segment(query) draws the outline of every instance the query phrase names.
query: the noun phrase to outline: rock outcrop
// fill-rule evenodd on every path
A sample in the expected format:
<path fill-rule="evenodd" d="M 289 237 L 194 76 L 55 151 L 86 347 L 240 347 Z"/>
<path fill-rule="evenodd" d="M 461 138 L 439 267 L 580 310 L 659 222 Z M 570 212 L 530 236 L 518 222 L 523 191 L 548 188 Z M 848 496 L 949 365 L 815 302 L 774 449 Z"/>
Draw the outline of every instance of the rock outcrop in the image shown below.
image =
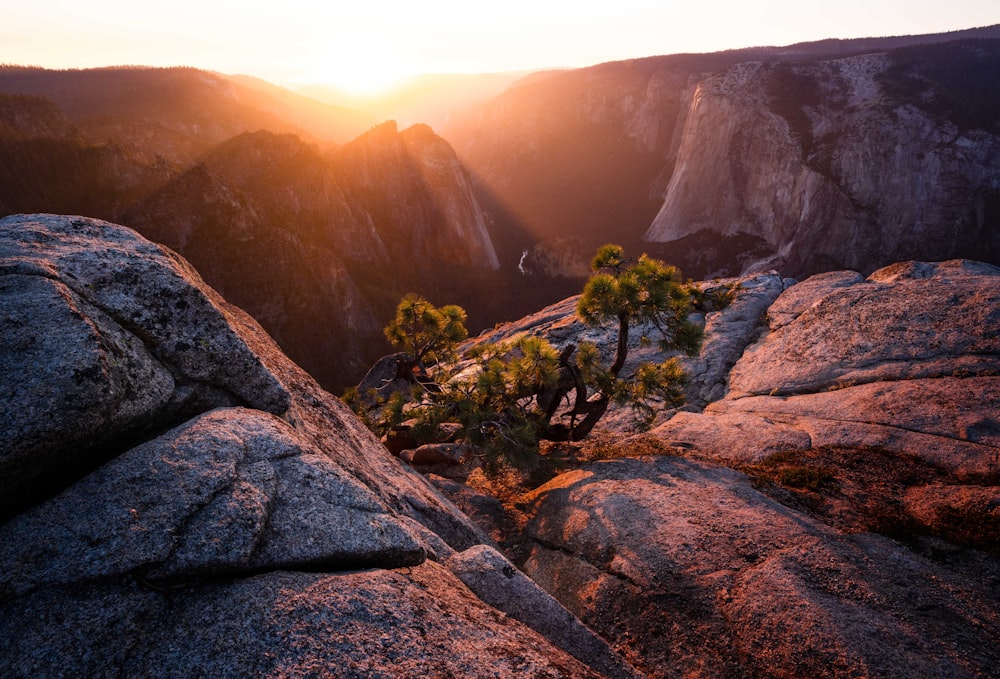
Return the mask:
<path fill-rule="evenodd" d="M 536 543 L 524 570 L 588 624 L 611 641 L 638 667 L 652 676 L 850 677 L 947 676 L 992 677 L 998 662 L 995 627 L 1000 617 L 995 589 L 943 567 L 882 536 L 865 533 L 846 535 L 781 504 L 754 489 L 745 475 L 717 466 L 674 457 L 606 461 L 561 476 L 536 491 L 529 533 Z"/>
<path fill-rule="evenodd" d="M 750 344 L 756 340 L 763 328 L 763 319 L 769 308 L 788 283 L 774 271 L 740 278 L 703 282 L 698 285 L 707 292 L 724 287 L 733 287 L 739 292 L 725 308 L 696 314 L 693 318 L 702 326 L 704 333 L 703 345 L 697 356 L 680 358 L 690 381 L 686 389 L 688 402 L 700 407 L 721 397 L 726 388 L 730 370 Z M 469 340 L 463 346 L 463 352 L 478 344 L 512 340 L 525 335 L 543 336 L 559 350 L 582 341 L 592 342 L 603 351 L 605 362 L 609 364 L 617 338 L 617 326 L 613 324 L 597 327 L 587 327 L 575 312 L 579 297 L 575 296 L 549 306 L 517 321 L 500 325 Z M 647 361 L 659 362 L 665 358 L 654 345 L 658 331 L 651 326 L 633 328 L 628 341 L 628 357 L 623 374 L 627 375 L 640 363 Z M 643 336 L 653 340 L 653 344 L 644 341 Z"/>
<path fill-rule="evenodd" d="M 179 256 L 123 227 L 79 217 L 33 215 L 0 220 L 0 432 L 3 522 L 0 528 L 0 674 L 7 676 L 380 676 L 395 675 L 586 677 L 606 675 L 588 666 L 629 668 L 577 621 L 588 641 L 561 650 L 546 626 L 487 604 L 461 583 L 472 562 L 483 579 L 494 562 L 466 551 L 489 540 L 420 476 L 392 457 L 350 411 L 284 356 L 251 317 L 227 303 Z M 551 616 L 570 615 L 537 587 L 521 598 Z"/>
<path fill-rule="evenodd" d="M 995 629 L 1000 620 L 1000 417 L 1000 267 L 958 259 L 939 263 L 902 262 L 865 276 L 845 271 L 818 275 L 796 284 L 773 273 L 744 277 L 730 306 L 707 314 L 702 354 L 686 363 L 692 375 L 691 403 L 645 434 L 629 433 L 628 420 L 610 414 L 600 426 L 612 442 L 599 452 L 610 459 L 564 473 L 518 500 L 516 508 L 528 526 L 515 536 L 525 571 L 648 676 L 761 677 L 935 676 L 994 677 L 999 657 Z M 544 334 L 558 343 L 582 337 L 613 345 L 612 338 L 581 325 L 569 300 L 488 334 L 490 340 L 527 332 Z M 440 481 L 438 486 L 468 505 L 469 491 Z M 483 513 L 483 526 L 504 531 L 496 517 Z"/>
<path fill-rule="evenodd" d="M 561 474 L 506 509 L 453 481 L 434 479 L 517 555 L 519 568 L 494 549 L 486 535 L 424 479 L 388 453 L 358 419 L 287 358 L 249 316 L 226 302 L 180 257 L 120 226 L 85 218 L 34 214 L 0 220 L 0 432 L 0 499 L 0 673 L 5 676 L 394 675 L 585 677 L 683 676 L 794 677 L 996 676 L 1000 614 L 1000 401 L 1000 268 L 968 261 L 896 264 L 866 277 L 852 272 L 824 274 L 796 284 L 773 273 L 743 277 L 730 305 L 704 314 L 706 337 L 700 356 L 688 360 L 693 403 L 644 434 L 630 434 L 623 419 L 609 416 L 603 435 L 617 437 L 608 459 Z M 578 325 L 569 300 L 488 337 L 540 331 L 558 343 L 585 337 L 608 344 L 606 333 Z M 656 353 L 638 345 L 633 359 Z"/>
<path fill-rule="evenodd" d="M 768 310 L 769 330 L 758 343 L 750 347 L 730 372 L 727 396 L 708 405 L 703 413 L 682 413 L 665 424 L 658 435 L 698 447 L 704 452 L 733 459 L 758 460 L 774 452 L 832 445 L 859 448 L 875 446 L 915 456 L 960 475 L 994 475 L 1000 471 L 1000 426 L 998 394 L 1000 374 L 1000 268 L 963 260 L 937 264 L 905 263 L 878 270 L 866 279 L 851 273 L 820 275 L 789 288 Z"/>

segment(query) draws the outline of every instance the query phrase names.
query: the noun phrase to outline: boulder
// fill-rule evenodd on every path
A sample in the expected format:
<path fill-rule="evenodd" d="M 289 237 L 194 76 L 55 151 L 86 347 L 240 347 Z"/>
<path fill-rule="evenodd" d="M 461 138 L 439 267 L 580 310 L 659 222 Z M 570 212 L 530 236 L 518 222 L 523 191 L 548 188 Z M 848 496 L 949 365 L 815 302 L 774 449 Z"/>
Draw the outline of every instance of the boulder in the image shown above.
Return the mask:
<path fill-rule="evenodd" d="M 412 371 L 412 361 L 405 352 L 397 352 L 380 358 L 371 366 L 357 386 L 358 397 L 365 403 L 374 406 L 376 398 L 386 400 L 395 393 L 401 393 L 408 395 L 413 385 L 412 381 L 406 378 L 406 373 Z"/>
<path fill-rule="evenodd" d="M 42 491 L 50 490 L 145 435 L 179 423 L 192 413 L 220 406 L 244 405 L 280 415 L 289 409 L 291 397 L 277 377 L 265 368 L 256 346 L 238 331 L 247 320 L 232 312 L 184 261 L 128 230 L 92 220 L 52 216 L 13 216 L 0 222 L 0 292 L 6 301 L 0 327 L 0 397 L 13 407 L 4 409 L 0 438 L 0 513 Z"/>

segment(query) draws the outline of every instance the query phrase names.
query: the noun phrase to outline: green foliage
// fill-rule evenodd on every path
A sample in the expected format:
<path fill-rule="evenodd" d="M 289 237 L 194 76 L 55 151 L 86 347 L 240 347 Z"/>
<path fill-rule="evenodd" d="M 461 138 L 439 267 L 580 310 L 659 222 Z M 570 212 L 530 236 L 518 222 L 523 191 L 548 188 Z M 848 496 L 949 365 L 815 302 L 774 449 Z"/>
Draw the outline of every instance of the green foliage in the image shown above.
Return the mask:
<path fill-rule="evenodd" d="M 656 411 L 651 404 L 657 401 L 661 406 L 678 407 L 684 403 L 685 395 L 683 388 L 687 383 L 687 377 L 677 358 L 671 358 L 659 364 L 647 363 L 640 364 L 637 368 L 633 379 L 629 381 L 620 381 L 619 393 L 615 395 L 618 402 L 632 406 L 645 420 L 650 421 L 655 417 Z"/>
<path fill-rule="evenodd" d="M 689 353 L 696 351 L 701 338 L 697 328 L 686 320 L 692 306 L 692 287 L 684 284 L 677 268 L 643 254 L 634 262 L 625 261 L 621 246 L 606 245 L 601 247 L 591 264 L 594 274 L 586 284 L 577 307 L 578 314 L 585 323 L 595 326 L 611 321 L 618 321 L 624 336 L 619 338 L 620 346 L 623 339 L 627 340 L 628 327 L 638 324 L 651 325 L 660 333 L 660 345 L 664 350 L 677 349 Z"/>
<path fill-rule="evenodd" d="M 596 326 L 611 321 L 618 321 L 617 351 L 613 363 L 607 367 L 600 365 L 598 348 L 582 343 L 578 351 L 577 364 L 585 382 L 595 390 L 598 402 L 610 400 L 631 406 L 647 420 L 656 414 L 651 402 L 657 401 L 672 406 L 682 404 L 684 395 L 682 388 L 687 379 L 677 359 L 670 359 L 660 364 L 642 363 L 628 379 L 619 378 L 627 357 L 629 331 L 635 325 L 651 327 L 658 333 L 660 348 L 665 351 L 681 351 L 688 354 L 696 353 L 701 341 L 701 329 L 687 320 L 698 289 L 683 283 L 679 269 L 642 254 L 636 262 L 627 261 L 620 245 L 605 245 L 600 248 L 591 265 L 595 275 L 586 284 L 577 307 L 578 313 L 585 323 Z"/>
<path fill-rule="evenodd" d="M 385 337 L 399 350 L 408 353 L 415 364 L 432 364 L 453 358 L 456 345 L 467 337 L 468 333 L 465 327 L 466 313 L 462 308 L 456 305 L 437 307 L 418 295 L 412 293 L 404 296 L 397 307 L 395 317 L 384 329 Z"/>
<path fill-rule="evenodd" d="M 447 403 L 453 410 L 455 418 L 463 427 L 463 435 L 470 443 L 482 449 L 490 462 L 503 458 L 517 465 L 526 463 L 537 451 L 540 432 L 543 428 L 545 416 L 538 406 L 536 395 L 543 389 L 552 387 L 559 378 L 559 355 L 553 346 L 544 338 L 525 336 L 513 341 L 481 345 L 469 355 L 475 362 L 475 368 L 468 376 L 455 378 L 446 384 L 437 400 Z"/>
<path fill-rule="evenodd" d="M 447 421 L 460 423 L 460 437 L 484 453 L 486 473 L 497 474 L 510 467 L 537 466 L 539 440 L 576 441 L 588 435 L 612 402 L 630 405 L 644 418 L 653 418 L 657 407 L 681 405 L 686 378 L 677 359 L 639 365 L 631 374 L 621 375 L 627 357 L 630 328 L 639 324 L 645 332 L 654 331 L 662 349 L 694 354 L 700 343 L 700 329 L 686 319 L 692 308 L 693 287 L 683 283 L 678 269 L 642 254 L 637 261 L 626 261 L 621 246 L 607 245 L 600 248 L 592 263 L 594 274 L 585 286 L 577 311 L 586 324 L 597 326 L 610 322 L 617 323 L 616 353 L 610 366 L 603 363 L 600 348 L 586 341 L 559 351 L 543 337 L 523 336 L 511 341 L 479 345 L 465 356 L 473 361 L 457 374 L 448 373 L 440 363 L 454 356 L 457 343 L 466 337 L 464 311 L 454 306 L 436 307 L 414 294 L 401 300 L 395 318 L 385 330 L 387 338 L 418 363 L 436 364 L 436 388 L 408 396 L 398 394 L 382 405 L 379 415 L 368 420 L 382 429 L 405 418 L 415 419 L 429 429 Z"/>

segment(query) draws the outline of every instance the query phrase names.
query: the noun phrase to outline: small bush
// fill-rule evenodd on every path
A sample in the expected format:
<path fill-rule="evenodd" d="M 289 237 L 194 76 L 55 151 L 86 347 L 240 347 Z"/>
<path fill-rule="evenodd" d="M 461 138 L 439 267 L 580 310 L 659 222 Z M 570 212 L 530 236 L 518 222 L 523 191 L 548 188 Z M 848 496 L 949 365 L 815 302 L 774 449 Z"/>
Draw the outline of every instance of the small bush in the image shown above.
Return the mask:
<path fill-rule="evenodd" d="M 829 467 L 815 463 L 801 451 L 790 450 L 777 452 L 768 456 L 755 465 L 748 466 L 744 471 L 754 478 L 773 482 L 785 487 L 815 492 L 836 487 L 837 483 L 836 476 Z"/>
<path fill-rule="evenodd" d="M 814 467 L 802 465 L 784 467 L 778 470 L 774 478 L 779 484 L 789 487 L 818 492 L 824 488 L 834 485 L 836 480 L 834 474 L 828 469 L 824 467 Z"/>

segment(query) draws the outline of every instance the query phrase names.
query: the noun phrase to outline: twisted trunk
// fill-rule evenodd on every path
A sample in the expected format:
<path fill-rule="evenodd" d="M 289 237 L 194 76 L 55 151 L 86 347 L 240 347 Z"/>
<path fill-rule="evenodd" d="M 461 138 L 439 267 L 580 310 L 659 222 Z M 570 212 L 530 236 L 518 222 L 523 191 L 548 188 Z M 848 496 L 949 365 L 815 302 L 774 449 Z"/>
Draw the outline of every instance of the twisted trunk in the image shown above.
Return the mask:
<path fill-rule="evenodd" d="M 571 345 L 560 355 L 560 378 L 554 391 L 544 395 L 539 394 L 539 405 L 544 409 L 546 426 L 539 432 L 539 439 L 554 441 L 578 441 L 587 437 L 606 412 L 610 404 L 610 395 L 599 391 L 596 398 L 588 399 L 588 391 L 578 368 L 569 361 L 575 350 L 575 345 Z M 618 315 L 619 327 L 615 359 L 609 370 L 616 379 L 623 368 L 627 357 L 628 347 L 629 317 L 625 312 Z M 560 402 L 571 390 L 576 390 L 572 409 L 562 415 L 571 417 L 569 425 L 559 423 L 554 425 L 550 422 Z M 577 416 L 583 416 L 578 423 Z"/>

